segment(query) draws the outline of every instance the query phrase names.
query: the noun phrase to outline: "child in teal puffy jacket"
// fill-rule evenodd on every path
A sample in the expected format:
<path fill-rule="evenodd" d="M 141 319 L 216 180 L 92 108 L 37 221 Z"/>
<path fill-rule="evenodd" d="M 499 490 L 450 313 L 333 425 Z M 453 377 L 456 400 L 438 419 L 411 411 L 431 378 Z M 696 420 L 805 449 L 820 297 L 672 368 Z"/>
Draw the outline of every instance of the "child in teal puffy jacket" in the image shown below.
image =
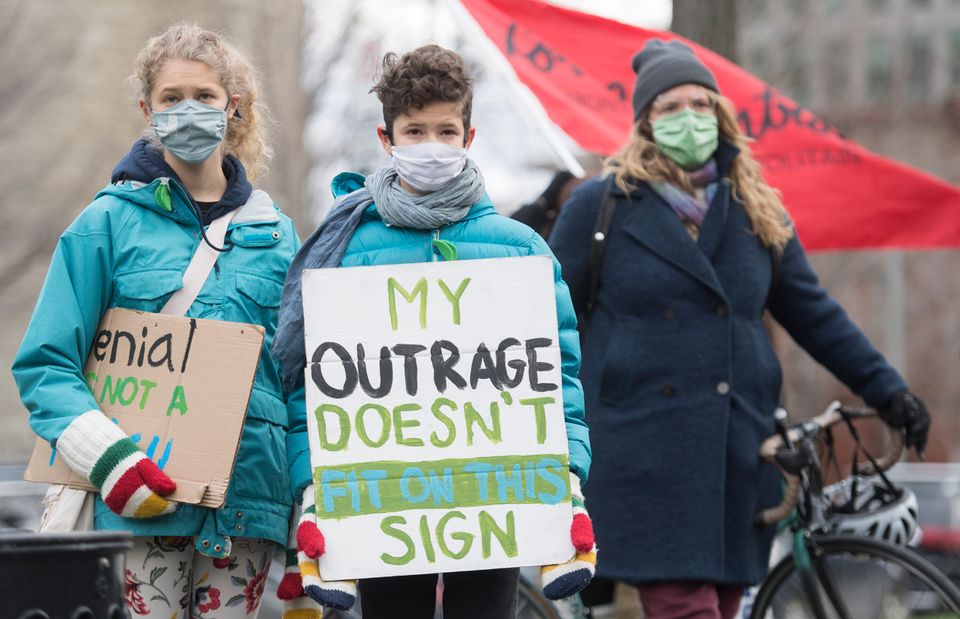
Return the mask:
<path fill-rule="evenodd" d="M 135 80 L 141 86 L 139 106 L 149 130 L 116 167 L 110 183 L 61 235 L 30 323 L 12 370 L 35 433 L 56 447 L 57 456 L 100 490 L 95 503 L 95 529 L 132 531 L 136 543 L 126 558 L 126 600 L 131 615 L 192 616 L 214 609 L 220 618 L 255 617 L 275 544 L 286 544 L 292 497 L 285 451 L 288 406 L 302 410 L 302 393 L 284 392 L 268 347 L 274 334 L 284 275 L 300 243 L 290 219 L 281 214 L 267 194 L 253 188 L 248 179 L 261 173 L 268 150 L 263 135 L 263 106 L 252 66 L 244 56 L 214 33 L 189 24 L 178 24 L 148 42 L 137 59 Z M 157 312 L 181 286 L 184 272 L 199 244 L 207 243 L 205 228 L 212 221 L 235 211 L 226 234 L 225 248 L 185 316 L 260 324 L 266 332 L 226 501 L 220 510 L 167 500 L 176 485 L 123 431 L 102 413 L 84 381 L 83 368 L 103 312 L 115 307 Z M 319 616 L 317 605 L 306 597 L 300 603 Z M 209 367 L 209 382 L 216 384 L 220 368 Z"/>
<path fill-rule="evenodd" d="M 470 124 L 473 86 L 459 55 L 432 44 L 402 55 L 386 54 L 374 91 L 383 105 L 384 124 L 377 127 L 377 136 L 393 163 L 366 178 L 345 172 L 334 179 L 334 192 L 338 197 L 329 215 L 298 253 L 287 277 L 274 350 L 287 390 L 303 387 L 305 359 L 300 280 L 303 269 L 397 264 L 443 260 L 552 255 L 545 242 L 531 228 L 497 214 L 486 193 L 481 173 L 467 153 L 476 131 Z M 562 385 L 575 515 L 571 538 L 579 553 L 566 564 L 543 567 L 544 592 L 553 599 L 575 594 L 590 581 L 595 560 L 592 528 L 581 501 L 579 484 L 586 479 L 590 463 L 589 437 L 584 419 L 582 390 L 578 378 L 579 342 L 569 293 L 554 260 L 555 285 L 563 379 Z M 358 589 L 353 581 L 323 581 L 316 564 L 326 542 L 316 523 L 307 436 L 298 432 L 288 444 L 293 485 L 303 496 L 304 513 L 297 531 L 298 557 L 289 557 L 288 573 L 278 592 L 282 599 L 305 593 L 331 607 L 350 608 Z M 516 609 L 518 569 L 495 569 L 444 574 L 443 608 L 445 617 L 512 617 Z M 433 617 L 436 596 L 437 574 L 364 579 L 359 584 L 364 619 L 387 617 Z M 305 411 L 298 411 L 295 428 L 305 425 Z"/>

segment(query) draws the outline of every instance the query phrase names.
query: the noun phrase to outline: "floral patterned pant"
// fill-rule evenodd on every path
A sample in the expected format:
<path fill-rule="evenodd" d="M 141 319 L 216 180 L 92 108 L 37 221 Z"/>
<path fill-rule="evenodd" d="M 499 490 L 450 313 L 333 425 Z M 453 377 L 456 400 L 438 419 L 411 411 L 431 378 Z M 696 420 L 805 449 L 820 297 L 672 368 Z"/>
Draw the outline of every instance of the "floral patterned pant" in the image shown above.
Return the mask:
<path fill-rule="evenodd" d="M 132 617 L 147 616 L 158 619 L 224 619 L 257 618 L 275 544 L 266 540 L 243 538 L 234 538 L 229 558 L 215 559 L 194 551 L 194 537 L 135 537 L 133 548 L 126 554 L 125 588 L 126 604 Z"/>

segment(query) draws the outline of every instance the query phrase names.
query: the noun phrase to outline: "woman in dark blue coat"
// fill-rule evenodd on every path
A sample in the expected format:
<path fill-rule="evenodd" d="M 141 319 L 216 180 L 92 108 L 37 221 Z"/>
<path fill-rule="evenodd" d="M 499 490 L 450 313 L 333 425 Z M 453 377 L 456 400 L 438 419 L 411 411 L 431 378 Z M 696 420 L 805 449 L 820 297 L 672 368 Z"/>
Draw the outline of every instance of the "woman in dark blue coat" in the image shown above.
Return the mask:
<path fill-rule="evenodd" d="M 766 309 L 805 350 L 894 425 L 907 428 L 908 442 L 922 450 L 930 420 L 924 408 L 896 372 L 819 284 L 777 195 L 763 180 L 728 100 L 719 95 L 715 78 L 685 44 L 654 40 L 635 57 L 634 127 L 628 145 L 609 160 L 604 178 L 589 180 L 578 188 L 559 216 L 550 244 L 562 266 L 585 331 L 581 376 L 594 451 L 591 483 L 586 490 L 601 553 L 597 575 L 638 585 L 647 617 L 729 617 L 736 612 L 743 586 L 760 581 L 766 574 L 772 531 L 752 524 L 756 511 L 779 502 L 778 472 L 758 458 L 759 443 L 774 432 L 773 416 L 781 386 L 781 371 L 761 318 Z M 596 222 L 606 190 L 616 201 L 591 314 L 585 315 L 591 288 L 590 251 Z"/>

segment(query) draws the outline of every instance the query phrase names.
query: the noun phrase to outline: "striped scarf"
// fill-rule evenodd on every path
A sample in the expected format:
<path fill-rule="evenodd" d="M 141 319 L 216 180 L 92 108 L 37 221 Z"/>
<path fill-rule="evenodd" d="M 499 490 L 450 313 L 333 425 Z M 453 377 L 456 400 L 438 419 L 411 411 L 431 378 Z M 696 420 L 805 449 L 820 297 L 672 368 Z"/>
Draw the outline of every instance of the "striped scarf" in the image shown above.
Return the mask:
<path fill-rule="evenodd" d="M 704 188 L 706 199 L 691 195 L 673 183 L 663 180 L 651 180 L 649 183 L 656 193 L 667 202 L 682 221 L 688 221 L 700 228 L 710 204 L 716 192 L 718 175 L 716 162 L 712 159 L 703 166 L 695 170 L 687 172 L 695 188 Z"/>

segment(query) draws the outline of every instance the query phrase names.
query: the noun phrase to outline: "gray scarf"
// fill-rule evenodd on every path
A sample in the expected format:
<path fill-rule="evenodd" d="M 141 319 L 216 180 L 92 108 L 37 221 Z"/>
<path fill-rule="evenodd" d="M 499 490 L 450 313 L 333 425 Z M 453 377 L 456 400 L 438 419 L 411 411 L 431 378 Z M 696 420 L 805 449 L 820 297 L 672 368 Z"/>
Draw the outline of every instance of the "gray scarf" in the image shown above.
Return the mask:
<path fill-rule="evenodd" d="M 365 186 L 384 221 L 389 226 L 425 230 L 438 228 L 461 220 L 475 203 L 484 195 L 484 180 L 479 170 L 473 161 L 468 159 L 464 170 L 448 184 L 436 191 L 422 196 L 408 193 L 399 184 L 396 170 L 392 167 L 382 168 L 366 180 Z"/>
<path fill-rule="evenodd" d="M 348 245 L 367 207 L 374 203 L 385 224 L 389 227 L 431 230 L 462 220 L 485 193 L 483 177 L 474 162 L 468 159 L 464 170 L 452 181 L 437 191 L 421 196 L 408 193 L 400 187 L 396 170 L 391 166 L 382 168 L 366 179 L 364 187 L 336 199 L 327 216 L 314 233 L 305 241 L 292 261 L 285 280 L 279 314 L 278 325 L 271 350 L 274 358 L 279 363 L 284 390 L 288 393 L 302 385 L 306 361 L 304 340 L 301 277 L 304 269 L 339 267 Z"/>

